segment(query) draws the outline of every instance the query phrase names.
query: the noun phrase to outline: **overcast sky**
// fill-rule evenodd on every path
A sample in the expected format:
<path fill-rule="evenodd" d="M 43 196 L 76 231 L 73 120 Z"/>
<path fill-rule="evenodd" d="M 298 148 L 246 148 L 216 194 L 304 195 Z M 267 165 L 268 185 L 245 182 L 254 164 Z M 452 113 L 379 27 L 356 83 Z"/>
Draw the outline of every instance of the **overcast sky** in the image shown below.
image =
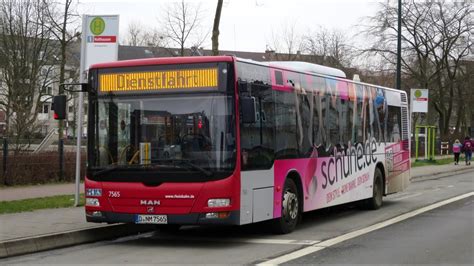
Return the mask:
<path fill-rule="evenodd" d="M 316 30 L 319 25 L 329 29 L 339 29 L 350 35 L 355 32 L 354 27 L 361 22 L 360 18 L 375 14 L 378 1 L 346 0 L 241 0 L 224 0 L 220 28 L 220 50 L 227 50 L 263 52 L 268 44 L 272 45 L 272 33 L 276 32 L 284 26 L 294 24 L 299 35 L 306 32 Z M 138 22 L 149 27 L 156 26 L 159 16 L 163 14 L 163 6 L 172 1 L 166 0 L 128 0 L 113 1 L 109 0 L 80 0 L 79 10 L 80 14 L 103 15 L 120 14 L 120 39 L 126 34 L 127 26 L 130 22 Z M 187 1 L 195 3 L 201 3 L 201 7 L 207 15 L 205 20 L 211 30 L 212 26 L 217 0 L 207 0 L 205 1 Z M 204 48 L 211 49 L 210 35 L 209 40 L 203 44 Z"/>

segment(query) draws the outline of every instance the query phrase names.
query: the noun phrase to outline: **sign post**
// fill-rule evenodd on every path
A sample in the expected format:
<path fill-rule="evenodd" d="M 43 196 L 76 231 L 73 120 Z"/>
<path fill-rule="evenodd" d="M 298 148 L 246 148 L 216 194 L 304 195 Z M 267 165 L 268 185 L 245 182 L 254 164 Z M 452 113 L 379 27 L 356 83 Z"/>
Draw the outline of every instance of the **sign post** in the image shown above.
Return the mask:
<path fill-rule="evenodd" d="M 412 112 L 428 113 L 428 104 L 429 96 L 428 98 L 429 93 L 428 89 L 411 89 L 411 96 Z"/>
<path fill-rule="evenodd" d="M 436 127 L 432 126 L 419 126 L 415 124 L 414 126 L 415 130 L 414 139 L 415 137 L 415 157 L 417 161 L 418 159 L 419 135 L 420 132 L 419 129 L 424 129 L 424 140 L 425 159 L 433 160 L 434 156 L 435 135 L 435 131 Z M 410 99 L 411 105 L 411 113 L 428 113 L 429 89 L 411 89 L 411 95 Z"/>
<path fill-rule="evenodd" d="M 83 15 L 82 34 L 80 70 L 80 83 L 88 83 L 88 73 L 87 71 L 92 64 L 104 62 L 117 61 L 118 57 L 118 47 L 119 19 L 118 15 Z M 77 110 L 77 128 L 76 159 L 75 184 L 75 206 L 79 206 L 81 157 L 81 142 L 83 134 L 83 111 L 84 99 L 83 92 L 79 92 L 79 96 Z"/>

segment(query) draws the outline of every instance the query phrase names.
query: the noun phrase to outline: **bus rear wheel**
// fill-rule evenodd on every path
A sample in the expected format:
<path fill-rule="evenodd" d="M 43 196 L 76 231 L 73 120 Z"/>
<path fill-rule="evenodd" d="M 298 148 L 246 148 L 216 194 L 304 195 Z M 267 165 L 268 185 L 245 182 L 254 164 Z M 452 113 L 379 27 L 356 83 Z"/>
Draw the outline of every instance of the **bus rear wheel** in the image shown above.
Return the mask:
<path fill-rule="evenodd" d="M 373 192 L 373 196 L 366 201 L 366 208 L 370 210 L 375 210 L 379 209 L 382 205 L 383 201 L 383 176 L 381 171 L 379 167 L 375 169 L 374 177 Z"/>
<path fill-rule="evenodd" d="M 282 210 L 281 217 L 274 220 L 273 223 L 273 231 L 278 234 L 286 234 L 291 232 L 295 229 L 301 214 L 301 209 L 298 192 L 295 182 L 291 179 L 286 179 L 283 192 L 282 199 Z"/>

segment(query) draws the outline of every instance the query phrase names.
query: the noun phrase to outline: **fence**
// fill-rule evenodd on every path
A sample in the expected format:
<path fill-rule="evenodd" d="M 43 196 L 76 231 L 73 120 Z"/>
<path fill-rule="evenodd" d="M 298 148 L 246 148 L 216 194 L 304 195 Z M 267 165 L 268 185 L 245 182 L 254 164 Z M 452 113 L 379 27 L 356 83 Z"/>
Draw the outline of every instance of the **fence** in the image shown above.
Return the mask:
<path fill-rule="evenodd" d="M 62 140 L 52 145 L 48 151 L 36 153 L 32 152 L 28 145 L 23 150 L 17 150 L 13 144 L 9 143 L 8 139 L 4 138 L 2 142 L 2 160 L 0 160 L 1 178 L 1 184 L 9 186 L 12 185 L 41 184 L 55 182 L 73 182 L 75 179 L 75 162 L 76 154 L 73 146 L 68 146 L 66 149 Z M 81 150 L 81 173 L 85 174 L 85 149 Z"/>

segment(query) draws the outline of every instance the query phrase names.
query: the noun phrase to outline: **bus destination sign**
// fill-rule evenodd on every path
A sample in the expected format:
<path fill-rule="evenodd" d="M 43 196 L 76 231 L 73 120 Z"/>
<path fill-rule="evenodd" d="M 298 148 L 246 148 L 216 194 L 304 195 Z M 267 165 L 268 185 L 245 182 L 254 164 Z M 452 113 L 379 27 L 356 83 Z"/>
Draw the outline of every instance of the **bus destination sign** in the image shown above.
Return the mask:
<path fill-rule="evenodd" d="M 138 72 L 116 73 L 111 73 L 101 74 L 99 77 L 99 93 L 116 93 L 139 92 L 144 92 L 180 90 L 206 88 L 209 89 L 217 89 L 218 83 L 218 72 L 217 68 L 204 68 L 202 69 L 190 69 L 174 70 L 158 71 Z"/>

